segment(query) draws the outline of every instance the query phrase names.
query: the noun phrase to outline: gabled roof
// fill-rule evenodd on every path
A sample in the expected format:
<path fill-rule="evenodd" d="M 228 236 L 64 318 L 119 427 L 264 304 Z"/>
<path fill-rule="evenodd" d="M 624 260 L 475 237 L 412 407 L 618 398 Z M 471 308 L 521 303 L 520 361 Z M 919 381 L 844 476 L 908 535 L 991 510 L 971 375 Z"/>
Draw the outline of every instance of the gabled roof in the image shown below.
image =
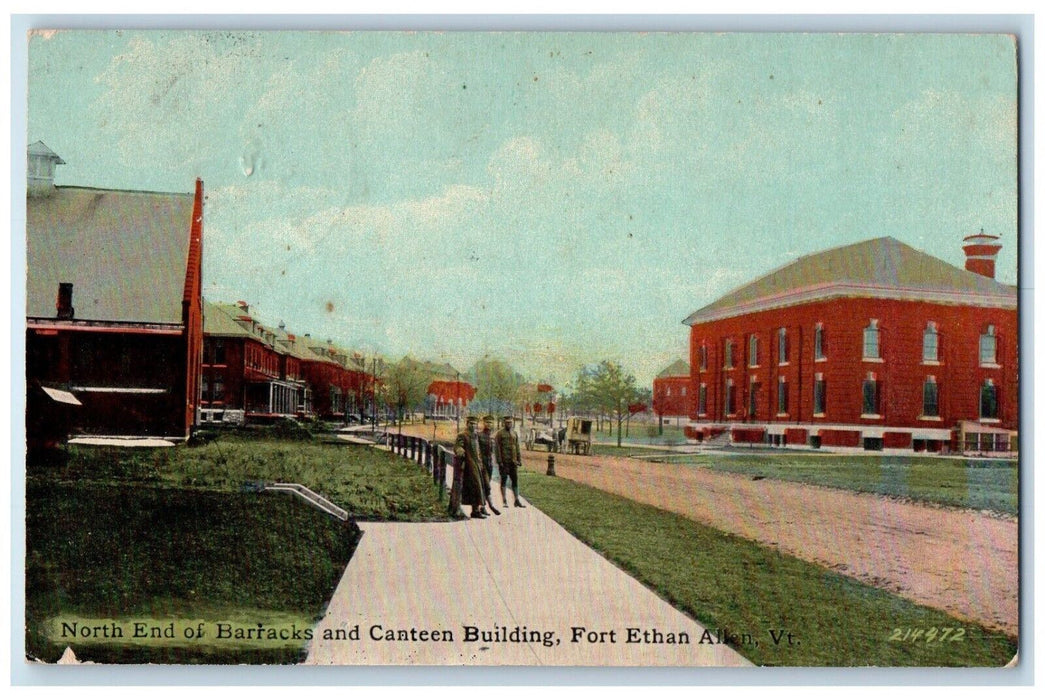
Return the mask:
<path fill-rule="evenodd" d="M 217 303 L 204 300 L 203 304 L 204 326 L 204 333 L 211 336 L 224 337 L 258 338 L 257 334 L 253 333 L 236 320 L 238 308 L 233 305 Z"/>
<path fill-rule="evenodd" d="M 679 377 L 681 376 L 690 377 L 690 365 L 681 359 L 678 359 L 658 374 L 656 378 Z"/>
<path fill-rule="evenodd" d="M 1010 308 L 1016 308 L 1017 288 L 959 268 L 890 237 L 881 237 L 804 256 L 736 289 L 690 315 L 684 322 L 689 325 L 758 311 L 839 297 L 866 297 L 921 300 L 934 302 Z"/>
<path fill-rule="evenodd" d="M 157 193 L 58 187 L 47 197 L 27 197 L 27 317 L 55 318 L 55 303 L 59 282 L 72 283 L 75 320 L 181 324 L 194 200 L 192 194 Z"/>
<path fill-rule="evenodd" d="M 276 341 L 277 345 L 290 355 L 302 361 L 311 362 L 319 362 L 334 363 L 333 358 L 322 356 L 313 351 L 309 346 L 309 342 L 313 339 L 300 336 L 295 336 L 293 341 L 286 332 L 281 332 Z"/>
<path fill-rule="evenodd" d="M 65 161 L 41 141 L 38 141 L 28 146 L 27 153 L 31 156 L 43 156 L 51 158 L 58 164 L 65 164 Z"/>

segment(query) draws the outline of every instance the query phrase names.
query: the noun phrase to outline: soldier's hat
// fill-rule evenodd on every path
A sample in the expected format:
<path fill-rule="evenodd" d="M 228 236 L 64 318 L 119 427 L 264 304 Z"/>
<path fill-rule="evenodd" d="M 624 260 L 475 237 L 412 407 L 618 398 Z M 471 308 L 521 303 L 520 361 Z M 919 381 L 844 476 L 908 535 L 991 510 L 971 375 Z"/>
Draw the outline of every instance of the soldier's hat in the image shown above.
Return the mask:
<path fill-rule="evenodd" d="M 483 422 L 484 421 L 492 421 L 494 420 L 494 416 L 490 414 L 487 414 L 482 417 Z"/>
<path fill-rule="evenodd" d="M 478 416 L 474 415 L 469 415 L 466 419 L 466 423 L 477 423 L 479 419 Z"/>
<path fill-rule="evenodd" d="M 511 415 L 506 415 L 502 417 L 502 421 L 505 420 L 514 420 L 514 417 Z"/>

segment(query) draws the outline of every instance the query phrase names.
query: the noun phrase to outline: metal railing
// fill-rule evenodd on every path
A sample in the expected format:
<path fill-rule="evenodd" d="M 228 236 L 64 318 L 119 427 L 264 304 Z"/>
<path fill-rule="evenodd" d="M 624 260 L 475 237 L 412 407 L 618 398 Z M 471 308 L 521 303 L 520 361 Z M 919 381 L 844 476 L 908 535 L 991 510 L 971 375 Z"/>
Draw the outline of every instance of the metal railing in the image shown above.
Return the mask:
<path fill-rule="evenodd" d="M 321 495 L 300 484 L 294 483 L 273 483 L 262 486 L 264 491 L 291 493 L 313 506 L 342 521 L 348 521 L 349 513 Z"/>
<path fill-rule="evenodd" d="M 394 453 L 412 461 L 425 468 L 432 475 L 433 481 L 440 489 L 440 497 L 444 497 L 447 483 L 447 467 L 454 468 L 455 464 L 455 458 L 452 451 L 445 446 L 419 437 L 401 434 L 387 433 L 386 438 L 389 449 Z"/>

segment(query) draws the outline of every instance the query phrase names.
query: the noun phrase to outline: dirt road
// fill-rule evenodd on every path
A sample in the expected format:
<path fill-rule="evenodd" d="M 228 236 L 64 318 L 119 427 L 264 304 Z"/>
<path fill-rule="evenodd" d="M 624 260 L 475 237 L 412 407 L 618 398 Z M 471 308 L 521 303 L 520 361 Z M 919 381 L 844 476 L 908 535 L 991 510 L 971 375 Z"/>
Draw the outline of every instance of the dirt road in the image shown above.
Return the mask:
<path fill-rule="evenodd" d="M 651 463 L 628 458 L 596 456 L 586 457 L 561 454 L 555 456 L 558 475 L 645 503 L 670 510 L 720 530 L 744 536 L 918 602 L 1015 636 L 1018 628 L 1018 526 L 1016 519 L 991 516 L 980 512 L 909 503 L 883 497 L 769 479 L 754 481 L 748 477 L 700 468 Z M 546 467 L 546 452 L 523 452 L 525 466 L 543 473 Z M 431 438 L 432 426 L 419 426 L 416 434 Z"/>
<path fill-rule="evenodd" d="M 979 512 L 908 503 L 877 496 L 767 479 L 761 480 L 699 468 L 650 463 L 625 457 L 556 455 L 556 474 L 635 500 L 670 510 L 715 528 L 765 543 L 802 559 L 816 563 L 918 602 L 1014 635 L 1018 627 L 1018 527 L 1016 519 L 993 517 Z M 543 472 L 546 467 L 546 453 L 526 452 L 523 456 L 526 467 Z"/>

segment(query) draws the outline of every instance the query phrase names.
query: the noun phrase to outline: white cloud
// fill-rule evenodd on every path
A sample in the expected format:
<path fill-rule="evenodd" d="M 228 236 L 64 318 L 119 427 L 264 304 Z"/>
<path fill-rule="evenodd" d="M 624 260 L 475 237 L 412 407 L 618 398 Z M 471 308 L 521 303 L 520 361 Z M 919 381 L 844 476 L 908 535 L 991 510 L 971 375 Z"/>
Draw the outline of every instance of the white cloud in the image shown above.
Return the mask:
<path fill-rule="evenodd" d="M 375 137 L 396 127 L 414 129 L 422 124 L 428 108 L 426 94 L 435 88 L 433 84 L 437 78 L 431 70 L 432 62 L 422 50 L 375 58 L 369 64 L 358 71 L 354 81 L 357 102 L 354 114 L 354 122 L 367 136 Z"/>

